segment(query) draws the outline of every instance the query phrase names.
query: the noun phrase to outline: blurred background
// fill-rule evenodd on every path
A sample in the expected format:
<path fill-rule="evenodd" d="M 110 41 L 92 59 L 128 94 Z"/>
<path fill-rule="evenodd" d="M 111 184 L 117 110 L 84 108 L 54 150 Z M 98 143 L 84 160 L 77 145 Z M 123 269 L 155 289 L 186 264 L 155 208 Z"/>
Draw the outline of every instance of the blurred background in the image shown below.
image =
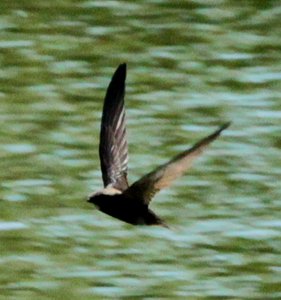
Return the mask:
<path fill-rule="evenodd" d="M 0 7 L 0 205 L 0 299 L 185 299 L 281 299 L 281 201 L 281 162 L 280 158 L 281 106 L 281 41 L 280 2 L 254 0 L 108 1 L 59 0 L 53 1 L 1 0 Z M 171 187 L 156 196 L 151 207 L 172 226 L 172 230 L 150 227 L 133 227 L 100 213 L 86 202 L 87 195 L 102 186 L 98 154 L 100 118 L 105 90 L 116 67 L 125 61 L 128 65 L 126 102 L 130 157 L 129 166 L 130 183 L 228 121 L 232 121 L 231 127 L 210 147 L 189 172 Z"/>

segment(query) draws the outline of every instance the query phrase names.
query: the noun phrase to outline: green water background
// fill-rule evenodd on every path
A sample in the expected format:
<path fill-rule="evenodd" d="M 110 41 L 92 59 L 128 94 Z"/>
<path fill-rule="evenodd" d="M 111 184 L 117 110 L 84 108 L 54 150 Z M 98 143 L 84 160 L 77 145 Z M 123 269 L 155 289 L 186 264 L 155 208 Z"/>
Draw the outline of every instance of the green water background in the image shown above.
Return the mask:
<path fill-rule="evenodd" d="M 145 1 L 96 1 L 62 0 L 50 1 L 0 0 L 0 250 L 0 299 L 243 299 L 281 299 L 281 88 L 281 6 L 280 1 L 241 0 Z M 97 149 L 102 103 L 106 87 L 115 68 L 122 62 L 128 63 L 126 104 L 130 159 L 129 164 L 129 178 L 131 182 L 212 131 L 224 122 L 231 120 L 233 124 L 196 163 L 193 169 L 170 188 L 157 195 L 151 206 L 173 229 L 134 227 L 120 222 L 100 213 L 86 202 L 87 195 L 102 186 Z"/>

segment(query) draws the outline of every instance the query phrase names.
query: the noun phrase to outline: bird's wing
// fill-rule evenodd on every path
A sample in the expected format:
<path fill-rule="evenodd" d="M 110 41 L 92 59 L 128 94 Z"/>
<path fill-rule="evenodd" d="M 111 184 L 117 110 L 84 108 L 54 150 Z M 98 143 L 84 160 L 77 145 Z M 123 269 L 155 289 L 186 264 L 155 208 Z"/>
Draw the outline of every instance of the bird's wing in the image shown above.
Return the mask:
<path fill-rule="evenodd" d="M 109 185 L 121 191 L 122 191 L 128 188 L 127 175 L 128 151 L 126 134 L 125 113 L 124 102 L 126 71 L 126 64 L 121 64 L 115 72 L 108 87 L 104 102 L 101 126 L 99 151 L 102 176 L 105 187 Z"/>
<path fill-rule="evenodd" d="M 176 179 L 182 175 L 185 171 L 191 167 L 192 163 L 198 156 L 202 154 L 206 147 L 220 135 L 220 133 L 230 125 L 230 123 L 226 123 L 213 133 L 206 137 L 201 140 L 189 149 L 184 151 L 175 157 L 165 164 L 161 165 L 153 171 L 144 176 L 133 184 L 123 193 L 131 198 L 138 199 L 147 206 L 155 194 L 155 193 L 162 189 L 167 187 Z"/>

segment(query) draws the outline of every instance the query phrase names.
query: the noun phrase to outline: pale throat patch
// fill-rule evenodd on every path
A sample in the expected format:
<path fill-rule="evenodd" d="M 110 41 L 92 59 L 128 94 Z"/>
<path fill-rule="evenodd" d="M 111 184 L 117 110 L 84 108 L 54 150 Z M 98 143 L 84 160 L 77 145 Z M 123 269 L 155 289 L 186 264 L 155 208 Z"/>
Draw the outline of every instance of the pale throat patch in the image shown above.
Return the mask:
<path fill-rule="evenodd" d="M 91 193 L 89 196 L 89 198 L 100 195 L 109 195 L 111 196 L 123 193 L 119 190 L 115 188 L 111 185 L 109 185 L 103 189 L 96 192 Z"/>
<path fill-rule="evenodd" d="M 113 187 L 111 186 L 113 185 L 108 185 L 107 187 L 102 190 L 102 194 L 109 195 L 113 195 L 120 194 L 123 193 L 119 190 Z"/>

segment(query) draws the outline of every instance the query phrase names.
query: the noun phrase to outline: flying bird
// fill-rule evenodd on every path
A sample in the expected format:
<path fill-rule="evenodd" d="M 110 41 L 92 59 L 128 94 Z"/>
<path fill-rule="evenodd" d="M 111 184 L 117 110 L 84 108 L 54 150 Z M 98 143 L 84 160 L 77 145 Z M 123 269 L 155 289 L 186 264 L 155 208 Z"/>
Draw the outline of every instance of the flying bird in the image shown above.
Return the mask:
<path fill-rule="evenodd" d="M 92 203 L 101 211 L 113 217 L 134 225 L 157 225 L 168 227 L 166 223 L 149 208 L 150 202 L 156 193 L 162 189 L 168 187 L 176 179 L 181 176 L 184 172 L 190 168 L 193 162 L 231 123 L 226 123 L 213 133 L 199 141 L 192 147 L 180 153 L 165 164 L 161 165 L 135 182 L 130 186 L 127 179 L 128 163 L 128 149 L 126 133 L 124 98 L 125 94 L 126 63 L 120 65 L 115 72 L 107 89 L 103 109 L 101 124 L 99 150 L 100 162 L 104 187 L 103 189 L 92 194 L 88 197 L 88 202 Z"/>

